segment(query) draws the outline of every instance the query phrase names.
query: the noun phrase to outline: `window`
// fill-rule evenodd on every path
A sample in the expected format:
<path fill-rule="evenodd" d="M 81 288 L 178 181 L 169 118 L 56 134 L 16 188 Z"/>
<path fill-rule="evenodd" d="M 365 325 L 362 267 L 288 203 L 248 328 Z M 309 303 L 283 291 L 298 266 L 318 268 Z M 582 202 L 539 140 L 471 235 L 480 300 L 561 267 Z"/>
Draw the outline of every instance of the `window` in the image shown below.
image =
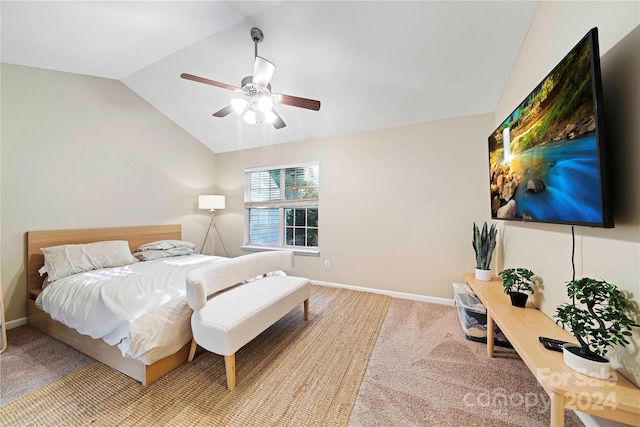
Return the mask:
<path fill-rule="evenodd" d="M 307 254 L 317 254 L 319 242 L 318 210 L 319 190 L 319 163 L 301 164 L 275 167 L 246 169 L 245 174 L 246 242 L 244 249 L 277 249 L 281 248 L 292 249 L 298 253 Z"/>

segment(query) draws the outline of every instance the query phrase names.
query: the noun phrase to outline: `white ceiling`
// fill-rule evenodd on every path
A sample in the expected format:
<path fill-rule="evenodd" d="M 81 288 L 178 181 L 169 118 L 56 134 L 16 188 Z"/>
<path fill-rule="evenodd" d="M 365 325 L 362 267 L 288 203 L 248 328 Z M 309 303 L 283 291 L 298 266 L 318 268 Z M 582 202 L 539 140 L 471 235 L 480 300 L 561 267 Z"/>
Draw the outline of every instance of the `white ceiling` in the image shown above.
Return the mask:
<path fill-rule="evenodd" d="M 494 111 L 537 6 L 535 1 L 166 1 L 0 1 L 2 62 L 118 79 L 216 153 L 261 146 Z M 254 25 L 264 31 L 264 41 L 258 45 L 259 54 L 277 65 L 271 82 L 274 92 L 321 100 L 322 106 L 318 112 L 282 105 L 275 107 L 288 126 L 278 131 L 268 124 L 248 125 L 234 114 L 219 119 L 211 115 L 229 103 L 231 91 L 179 78 L 185 72 L 240 87 L 240 80 L 252 73 L 254 48 L 249 31 Z"/>

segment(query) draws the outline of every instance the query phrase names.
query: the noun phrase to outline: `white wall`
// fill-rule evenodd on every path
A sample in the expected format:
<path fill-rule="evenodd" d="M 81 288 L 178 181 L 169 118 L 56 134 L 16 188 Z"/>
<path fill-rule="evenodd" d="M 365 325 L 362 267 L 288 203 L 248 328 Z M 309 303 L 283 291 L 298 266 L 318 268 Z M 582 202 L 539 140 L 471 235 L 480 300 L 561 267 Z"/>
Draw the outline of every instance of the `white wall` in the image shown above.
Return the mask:
<path fill-rule="evenodd" d="M 208 215 L 197 209 L 197 195 L 210 192 L 214 187 L 215 155 L 208 149 L 118 81 L 7 64 L 2 64 L 1 75 L 2 98 L 1 215 L 1 269 L 5 298 L 7 321 L 23 318 L 26 314 L 25 232 L 32 230 L 164 224 L 183 224 L 183 237 L 200 245 L 209 219 Z"/>
<path fill-rule="evenodd" d="M 495 126 L 502 122 L 524 98 L 591 28 L 598 27 L 599 32 L 603 88 L 614 203 L 615 229 L 599 229 L 575 226 L 576 244 L 576 276 L 601 278 L 630 293 L 633 301 L 640 303 L 640 147 L 640 78 L 640 4 L 636 2 L 554 2 L 542 1 L 539 6 L 496 111 Z M 498 268 L 521 266 L 530 268 L 544 280 L 544 289 L 536 295 L 535 300 L 545 314 L 552 317 L 558 305 L 568 301 L 564 285 L 572 278 L 571 257 L 572 238 L 570 225 L 538 225 L 503 222 L 504 251 L 499 257 Z M 610 355 L 615 366 L 636 383 L 640 385 L 640 335 L 637 327 L 633 345 Z"/>
<path fill-rule="evenodd" d="M 453 298 L 452 282 L 462 282 L 464 272 L 473 271 L 475 260 L 471 245 L 472 223 L 484 221 L 489 214 L 488 159 L 487 138 L 493 127 L 493 114 L 484 114 L 328 138 L 220 154 L 216 156 L 216 190 L 227 197 L 227 208 L 217 216 L 221 233 L 232 255 L 239 255 L 244 235 L 243 184 L 244 168 L 320 161 L 319 257 L 297 256 L 295 273 L 319 281 L 441 298 Z M 331 260 L 331 269 L 324 268 L 324 260 Z"/>

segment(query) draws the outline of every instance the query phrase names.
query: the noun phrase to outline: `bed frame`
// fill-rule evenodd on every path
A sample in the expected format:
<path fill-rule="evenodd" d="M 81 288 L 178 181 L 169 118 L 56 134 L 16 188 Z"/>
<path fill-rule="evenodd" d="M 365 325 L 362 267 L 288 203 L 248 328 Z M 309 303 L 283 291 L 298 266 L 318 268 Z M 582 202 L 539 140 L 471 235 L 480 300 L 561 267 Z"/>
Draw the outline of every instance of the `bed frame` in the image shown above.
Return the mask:
<path fill-rule="evenodd" d="M 102 340 L 83 335 L 53 319 L 35 305 L 35 300 L 40 293 L 43 280 L 37 270 L 44 265 L 44 256 L 40 248 L 66 244 L 78 244 L 109 240 L 128 240 L 132 253 L 138 246 L 152 241 L 169 239 L 178 240 L 182 238 L 181 225 L 161 225 L 159 226 L 149 226 L 40 231 L 31 231 L 26 233 L 27 245 L 27 262 L 28 324 L 33 327 L 71 346 L 85 354 L 127 375 L 146 386 L 185 362 L 189 352 L 189 343 L 175 353 L 160 360 L 151 365 L 146 365 L 133 358 L 123 357 L 118 347 L 109 345 Z"/>

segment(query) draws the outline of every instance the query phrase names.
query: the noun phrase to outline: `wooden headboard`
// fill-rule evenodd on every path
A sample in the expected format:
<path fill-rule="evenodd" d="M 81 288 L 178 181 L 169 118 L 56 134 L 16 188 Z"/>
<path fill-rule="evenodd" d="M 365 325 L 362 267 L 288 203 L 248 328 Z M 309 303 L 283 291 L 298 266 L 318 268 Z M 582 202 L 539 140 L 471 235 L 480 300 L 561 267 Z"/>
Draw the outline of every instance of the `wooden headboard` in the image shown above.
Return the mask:
<path fill-rule="evenodd" d="M 44 265 L 44 256 L 40 248 L 68 244 L 80 244 L 111 240 L 127 240 L 133 253 L 139 245 L 159 240 L 182 240 L 181 225 L 159 225 L 157 226 L 143 226 L 62 230 L 32 231 L 27 232 L 27 292 L 41 289 L 43 279 L 37 271 Z"/>

